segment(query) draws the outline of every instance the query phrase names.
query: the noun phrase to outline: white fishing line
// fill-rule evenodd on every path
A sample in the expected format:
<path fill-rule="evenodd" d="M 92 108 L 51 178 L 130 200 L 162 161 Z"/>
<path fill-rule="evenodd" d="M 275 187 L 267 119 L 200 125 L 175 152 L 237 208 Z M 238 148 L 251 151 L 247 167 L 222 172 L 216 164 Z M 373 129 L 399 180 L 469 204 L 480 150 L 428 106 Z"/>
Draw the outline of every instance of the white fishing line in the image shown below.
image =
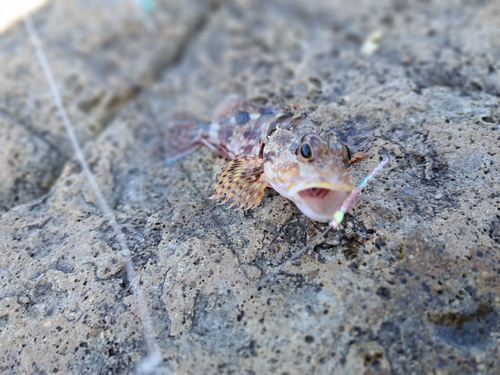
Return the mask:
<path fill-rule="evenodd" d="M 47 58 L 37 32 L 30 16 L 24 15 L 24 23 L 35 51 L 38 60 L 50 88 L 51 94 L 58 110 L 71 142 L 72 147 L 98 203 L 101 210 L 115 233 L 116 240 L 120 246 L 122 255 L 125 261 L 127 276 L 137 303 L 148 353 L 138 366 L 138 371 L 149 372 L 154 370 L 162 360 L 162 356 L 157 347 L 153 331 L 151 318 L 141 289 L 139 285 L 129 249 L 122 231 L 114 215 L 105 200 L 84 158 L 83 153 L 75 134 L 73 127 L 65 110 Z"/>
<path fill-rule="evenodd" d="M 156 4 L 151 0 L 150 1 L 144 0 L 133 0 L 133 4 L 137 11 L 137 15 L 139 16 L 142 23 L 145 28 L 151 36 L 156 36 L 158 33 L 158 29 L 152 17 L 152 13 Z"/>

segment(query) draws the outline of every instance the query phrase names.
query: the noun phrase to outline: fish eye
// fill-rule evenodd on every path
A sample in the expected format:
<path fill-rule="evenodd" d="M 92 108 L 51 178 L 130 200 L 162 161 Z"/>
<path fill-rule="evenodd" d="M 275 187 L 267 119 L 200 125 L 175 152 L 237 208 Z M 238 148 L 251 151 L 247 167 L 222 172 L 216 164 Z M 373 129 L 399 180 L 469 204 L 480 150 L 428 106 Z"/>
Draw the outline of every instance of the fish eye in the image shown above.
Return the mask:
<path fill-rule="evenodd" d="M 300 153 L 303 158 L 309 161 L 312 161 L 313 159 L 313 153 L 311 145 L 307 142 L 305 142 L 301 144 L 300 149 Z"/>

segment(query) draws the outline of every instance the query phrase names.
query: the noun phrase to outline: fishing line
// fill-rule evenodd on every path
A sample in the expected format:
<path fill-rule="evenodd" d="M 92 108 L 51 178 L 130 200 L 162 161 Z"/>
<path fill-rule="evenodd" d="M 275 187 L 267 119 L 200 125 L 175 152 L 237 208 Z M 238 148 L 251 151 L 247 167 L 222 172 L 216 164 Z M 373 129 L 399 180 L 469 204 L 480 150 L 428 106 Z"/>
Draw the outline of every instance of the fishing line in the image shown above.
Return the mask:
<path fill-rule="evenodd" d="M 134 0 L 134 5 L 138 10 L 138 14 L 145 28 L 151 36 L 156 36 L 158 33 L 158 29 L 152 17 L 152 13 L 154 12 L 156 4 L 153 0 Z"/>
<path fill-rule="evenodd" d="M 123 233 L 114 215 L 105 200 L 89 168 L 75 134 L 73 126 L 62 103 L 61 97 L 53 76 L 51 68 L 44 51 L 43 47 L 31 18 L 29 15 L 25 15 L 23 19 L 37 58 L 42 69 L 50 89 L 52 96 L 69 138 L 72 146 L 86 178 L 96 198 L 102 212 L 115 233 L 115 237 L 120 246 L 122 255 L 124 259 L 128 278 L 137 303 L 148 353 L 146 357 L 142 359 L 138 366 L 138 369 L 146 372 L 152 371 L 162 360 L 162 356 L 157 347 L 153 332 L 152 324 L 152 320 L 147 307 L 144 296 L 140 288 L 129 248 L 127 244 Z"/>

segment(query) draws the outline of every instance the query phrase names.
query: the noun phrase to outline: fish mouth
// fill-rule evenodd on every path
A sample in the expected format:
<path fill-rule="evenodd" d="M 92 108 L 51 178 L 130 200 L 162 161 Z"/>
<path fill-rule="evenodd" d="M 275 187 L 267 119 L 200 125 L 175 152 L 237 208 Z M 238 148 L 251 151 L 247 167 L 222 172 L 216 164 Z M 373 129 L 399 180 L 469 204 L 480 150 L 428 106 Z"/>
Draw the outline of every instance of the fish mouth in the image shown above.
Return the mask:
<path fill-rule="evenodd" d="M 328 181 L 316 181 L 314 182 L 308 182 L 294 183 L 289 185 L 287 189 L 290 194 L 304 193 L 308 194 L 309 190 L 313 192 L 320 190 L 325 190 L 343 192 L 348 192 L 352 191 L 354 187 L 352 184 L 341 181 L 336 181 L 332 182 Z"/>
<path fill-rule="evenodd" d="M 350 192 L 354 189 L 353 185 L 347 182 L 341 181 L 317 181 L 313 182 L 302 182 L 288 185 L 288 192 L 295 203 L 302 212 L 311 218 L 316 221 L 325 222 L 332 220 L 333 214 L 340 208 Z"/>

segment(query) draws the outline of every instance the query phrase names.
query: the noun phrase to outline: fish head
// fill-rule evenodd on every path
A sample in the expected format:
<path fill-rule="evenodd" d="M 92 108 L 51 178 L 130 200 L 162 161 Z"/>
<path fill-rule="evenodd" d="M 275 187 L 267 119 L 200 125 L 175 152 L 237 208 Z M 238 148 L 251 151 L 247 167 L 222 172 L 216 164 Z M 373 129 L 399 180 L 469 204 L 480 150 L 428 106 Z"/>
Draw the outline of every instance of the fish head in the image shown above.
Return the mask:
<path fill-rule="evenodd" d="M 263 152 L 265 178 L 270 186 L 283 196 L 293 201 L 304 214 L 315 221 L 326 222 L 332 220 L 333 215 L 341 206 L 354 187 L 349 181 L 347 169 L 349 165 L 350 151 L 334 134 L 328 134 L 324 132 L 310 120 L 309 126 L 291 126 L 287 128 L 278 128 L 269 136 Z"/>

